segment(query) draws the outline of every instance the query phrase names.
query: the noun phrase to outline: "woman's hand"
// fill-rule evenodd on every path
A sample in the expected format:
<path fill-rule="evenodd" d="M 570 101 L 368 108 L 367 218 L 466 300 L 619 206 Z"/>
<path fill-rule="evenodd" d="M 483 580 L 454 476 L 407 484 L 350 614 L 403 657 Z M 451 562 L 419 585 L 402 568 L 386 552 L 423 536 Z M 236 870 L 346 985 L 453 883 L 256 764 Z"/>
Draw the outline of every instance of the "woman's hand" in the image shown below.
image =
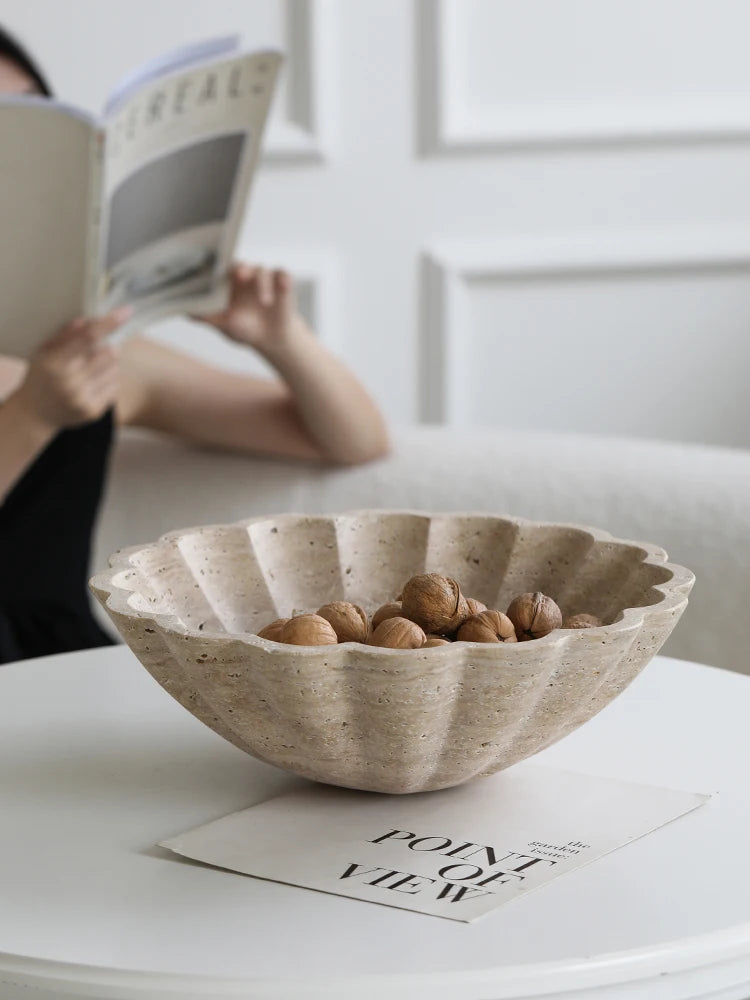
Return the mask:
<path fill-rule="evenodd" d="M 96 319 L 78 319 L 67 325 L 43 345 L 31 358 L 26 376 L 16 393 L 16 403 L 33 418 L 54 432 L 98 419 L 115 403 L 118 389 L 118 360 L 116 351 L 106 338 L 132 314 L 130 308 L 123 308 Z"/>
<path fill-rule="evenodd" d="M 216 418 L 210 428 L 205 420 L 192 433 L 201 441 L 268 453 L 315 456 L 340 464 L 355 464 L 384 456 L 389 448 L 387 430 L 379 410 L 352 372 L 329 352 L 295 309 L 291 278 L 286 272 L 239 264 L 231 271 L 231 293 L 228 308 L 218 313 L 193 317 L 215 326 L 229 338 L 257 349 L 281 377 L 281 384 L 266 383 L 265 389 L 247 382 L 245 390 L 237 380 L 227 384 L 223 400 L 217 388 Z M 270 399 L 274 399 L 264 420 L 247 419 L 252 397 Z M 217 412 L 226 409 L 225 417 Z"/>
<path fill-rule="evenodd" d="M 193 318 L 212 325 L 232 340 L 251 346 L 265 354 L 283 347 L 298 325 L 304 326 L 304 321 L 296 314 L 291 276 L 287 272 L 243 264 L 235 264 L 230 273 L 230 298 L 227 308 L 217 313 L 194 316 Z"/>

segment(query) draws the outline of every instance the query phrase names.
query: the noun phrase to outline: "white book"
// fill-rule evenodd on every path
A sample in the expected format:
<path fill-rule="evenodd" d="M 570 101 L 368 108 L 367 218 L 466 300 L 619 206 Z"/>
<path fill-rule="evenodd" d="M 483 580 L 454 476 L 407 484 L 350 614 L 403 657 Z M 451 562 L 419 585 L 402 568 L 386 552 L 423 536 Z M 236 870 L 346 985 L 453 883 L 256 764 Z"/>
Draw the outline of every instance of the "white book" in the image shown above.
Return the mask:
<path fill-rule="evenodd" d="M 99 315 L 124 304 L 134 307 L 129 328 L 172 314 L 219 310 L 227 299 L 227 271 L 232 260 L 260 150 L 262 136 L 282 60 L 281 53 L 271 48 L 241 53 L 234 38 L 214 40 L 179 50 L 139 69 L 115 88 L 100 119 L 52 99 L 26 96 L 0 98 L 0 352 L 25 358 L 62 326 L 79 315 Z"/>

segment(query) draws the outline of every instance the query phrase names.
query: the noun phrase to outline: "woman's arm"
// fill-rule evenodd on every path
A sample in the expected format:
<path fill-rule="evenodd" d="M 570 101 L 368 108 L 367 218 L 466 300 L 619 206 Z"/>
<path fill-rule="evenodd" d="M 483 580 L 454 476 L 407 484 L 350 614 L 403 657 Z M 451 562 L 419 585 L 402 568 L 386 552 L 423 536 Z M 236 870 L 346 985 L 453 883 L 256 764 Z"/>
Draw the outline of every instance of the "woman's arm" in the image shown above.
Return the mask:
<path fill-rule="evenodd" d="M 98 320 L 77 320 L 65 327 L 41 347 L 31 359 L 22 382 L 0 407 L 0 503 L 38 455 L 61 429 L 97 419 L 114 403 L 117 393 L 117 356 L 105 339 L 129 314 L 122 310 Z"/>
<path fill-rule="evenodd" d="M 300 319 L 283 340 L 276 344 L 270 344 L 262 353 L 280 374 L 291 392 L 297 410 L 304 426 L 324 457 L 343 464 L 358 464 L 384 456 L 390 448 L 385 423 L 379 411 L 361 384 L 344 364 L 327 351 Z"/>
<path fill-rule="evenodd" d="M 289 391 L 283 383 L 240 375 L 222 371 L 164 345 L 141 336 L 131 336 L 121 349 L 120 386 L 116 414 L 120 424 L 142 427 L 177 436 L 198 444 L 239 451 L 304 459 L 321 459 L 320 450 L 306 431 Z"/>
<path fill-rule="evenodd" d="M 240 266 L 234 270 L 230 305 L 224 312 L 198 318 L 214 326 L 231 339 L 257 350 L 279 372 L 281 382 L 223 372 L 142 337 L 132 338 L 123 346 L 121 357 L 122 388 L 118 412 L 121 421 L 173 433 L 199 443 L 238 450 L 286 457 L 321 459 L 343 464 L 355 464 L 378 458 L 388 451 L 387 431 L 379 411 L 353 374 L 324 348 L 293 308 L 291 282 L 287 274 Z"/>

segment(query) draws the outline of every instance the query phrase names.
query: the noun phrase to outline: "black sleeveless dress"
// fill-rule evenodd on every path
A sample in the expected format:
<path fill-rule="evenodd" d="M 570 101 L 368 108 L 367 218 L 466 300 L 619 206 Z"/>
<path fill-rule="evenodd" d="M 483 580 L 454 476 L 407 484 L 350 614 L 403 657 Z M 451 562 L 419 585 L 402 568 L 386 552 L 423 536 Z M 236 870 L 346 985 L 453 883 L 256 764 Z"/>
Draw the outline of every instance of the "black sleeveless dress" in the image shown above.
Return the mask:
<path fill-rule="evenodd" d="M 113 415 L 110 410 L 100 420 L 60 432 L 21 477 L 0 506 L 0 663 L 113 643 L 92 616 L 87 587 L 92 533 L 103 489 L 113 432 Z"/>

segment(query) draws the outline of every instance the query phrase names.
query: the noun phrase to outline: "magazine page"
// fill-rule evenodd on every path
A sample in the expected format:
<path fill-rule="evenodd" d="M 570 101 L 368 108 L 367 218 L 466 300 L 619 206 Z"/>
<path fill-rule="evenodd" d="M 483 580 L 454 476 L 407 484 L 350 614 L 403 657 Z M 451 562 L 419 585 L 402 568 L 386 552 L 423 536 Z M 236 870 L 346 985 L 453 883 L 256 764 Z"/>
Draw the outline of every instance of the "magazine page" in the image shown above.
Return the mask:
<path fill-rule="evenodd" d="M 46 99 L 17 98 L 0 100 L 0 265 L 0 353 L 26 358 L 63 325 L 85 311 L 87 261 L 95 185 L 98 132 L 95 123 L 85 115 Z"/>
<path fill-rule="evenodd" d="M 161 842 L 161 846 L 192 860 L 271 881 L 462 922 L 472 922 L 562 876 L 567 876 L 709 802 L 710 795 L 652 786 L 524 762 L 496 774 L 439 791 L 407 795 L 377 794 L 311 783 Z"/>
<path fill-rule="evenodd" d="M 103 216 L 99 250 L 101 270 L 96 307 L 99 313 L 128 303 L 136 309 L 130 327 L 167 314 L 220 307 L 225 295 L 225 278 L 234 250 L 281 61 L 280 52 L 266 50 L 205 63 L 151 81 L 129 96 L 120 96 L 106 122 Z"/>
<path fill-rule="evenodd" d="M 119 82 L 118 86 L 111 92 L 104 111 L 105 117 L 114 114 L 120 106 L 132 97 L 149 82 L 155 81 L 176 72 L 233 55 L 238 53 L 240 36 L 234 35 L 210 39 L 179 48 L 149 61 L 135 69 Z"/>

